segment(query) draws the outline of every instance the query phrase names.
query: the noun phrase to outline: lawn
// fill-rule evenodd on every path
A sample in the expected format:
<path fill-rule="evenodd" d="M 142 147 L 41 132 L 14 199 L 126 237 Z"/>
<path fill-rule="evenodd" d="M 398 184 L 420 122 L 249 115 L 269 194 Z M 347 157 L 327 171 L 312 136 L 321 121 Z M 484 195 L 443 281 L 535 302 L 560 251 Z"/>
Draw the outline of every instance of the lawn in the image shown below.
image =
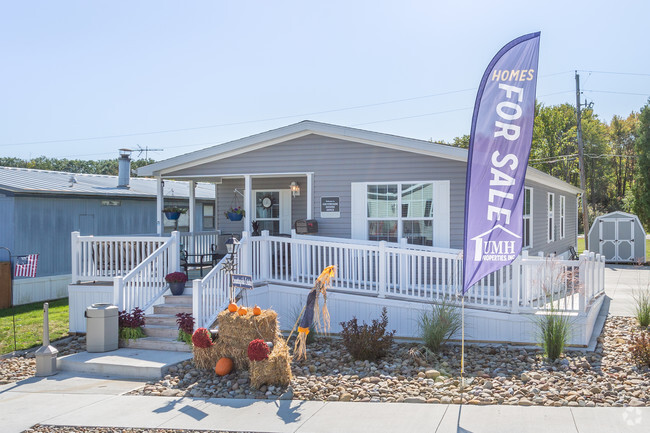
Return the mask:
<path fill-rule="evenodd" d="M 15 314 L 16 336 L 16 349 L 19 350 L 42 345 L 43 331 L 43 302 L 36 303 L 19 306 L 14 307 Z M 49 302 L 49 318 L 50 340 L 54 340 L 68 335 L 68 298 Z M 12 315 L 12 308 L 0 310 L 0 355 L 14 351 L 14 337 Z"/>

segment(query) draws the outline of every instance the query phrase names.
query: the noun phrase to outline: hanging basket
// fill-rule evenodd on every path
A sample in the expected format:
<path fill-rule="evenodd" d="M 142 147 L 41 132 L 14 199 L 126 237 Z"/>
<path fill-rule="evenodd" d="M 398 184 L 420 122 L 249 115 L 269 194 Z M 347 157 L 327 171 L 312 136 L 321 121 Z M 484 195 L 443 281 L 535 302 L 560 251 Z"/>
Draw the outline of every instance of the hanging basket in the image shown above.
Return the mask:
<path fill-rule="evenodd" d="M 231 212 L 227 212 L 227 219 L 231 221 L 241 221 L 243 217 L 243 215 L 238 213 Z"/>
<path fill-rule="evenodd" d="M 181 213 L 179 212 L 164 212 L 165 216 L 168 220 L 178 220 L 180 216 Z"/>

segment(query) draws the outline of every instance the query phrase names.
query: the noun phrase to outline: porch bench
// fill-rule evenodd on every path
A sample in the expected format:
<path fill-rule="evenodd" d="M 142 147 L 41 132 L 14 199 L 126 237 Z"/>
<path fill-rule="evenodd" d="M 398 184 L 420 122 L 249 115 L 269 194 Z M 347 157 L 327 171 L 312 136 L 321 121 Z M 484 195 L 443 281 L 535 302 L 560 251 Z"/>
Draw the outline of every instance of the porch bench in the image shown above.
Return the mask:
<path fill-rule="evenodd" d="M 212 268 L 217 264 L 220 258 L 216 251 L 216 246 L 212 244 L 210 253 L 190 254 L 182 247 L 180 251 L 180 263 L 186 275 L 189 279 L 189 269 L 199 269 L 201 278 L 203 275 L 203 268 Z"/>

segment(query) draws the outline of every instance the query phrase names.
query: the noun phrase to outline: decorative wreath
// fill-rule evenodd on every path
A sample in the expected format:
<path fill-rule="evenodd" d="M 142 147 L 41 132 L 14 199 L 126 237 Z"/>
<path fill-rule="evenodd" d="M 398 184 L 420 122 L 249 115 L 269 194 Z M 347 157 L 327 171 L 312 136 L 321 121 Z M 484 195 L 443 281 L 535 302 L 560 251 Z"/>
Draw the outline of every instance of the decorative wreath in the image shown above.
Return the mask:
<path fill-rule="evenodd" d="M 264 208 L 267 209 L 271 208 L 273 206 L 274 202 L 273 196 L 269 194 L 266 195 L 261 198 L 261 203 Z"/>

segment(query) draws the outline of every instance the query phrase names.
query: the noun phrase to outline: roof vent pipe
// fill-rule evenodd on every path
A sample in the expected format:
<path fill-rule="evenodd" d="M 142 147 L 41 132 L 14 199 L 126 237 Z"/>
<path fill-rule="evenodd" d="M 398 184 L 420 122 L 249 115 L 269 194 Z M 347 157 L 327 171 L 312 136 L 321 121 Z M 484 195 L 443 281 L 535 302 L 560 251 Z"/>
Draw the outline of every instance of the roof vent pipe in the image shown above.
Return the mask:
<path fill-rule="evenodd" d="M 127 149 L 119 149 L 120 155 L 118 161 L 118 188 L 129 188 L 130 179 L 131 161 L 130 156 L 133 150 Z"/>

